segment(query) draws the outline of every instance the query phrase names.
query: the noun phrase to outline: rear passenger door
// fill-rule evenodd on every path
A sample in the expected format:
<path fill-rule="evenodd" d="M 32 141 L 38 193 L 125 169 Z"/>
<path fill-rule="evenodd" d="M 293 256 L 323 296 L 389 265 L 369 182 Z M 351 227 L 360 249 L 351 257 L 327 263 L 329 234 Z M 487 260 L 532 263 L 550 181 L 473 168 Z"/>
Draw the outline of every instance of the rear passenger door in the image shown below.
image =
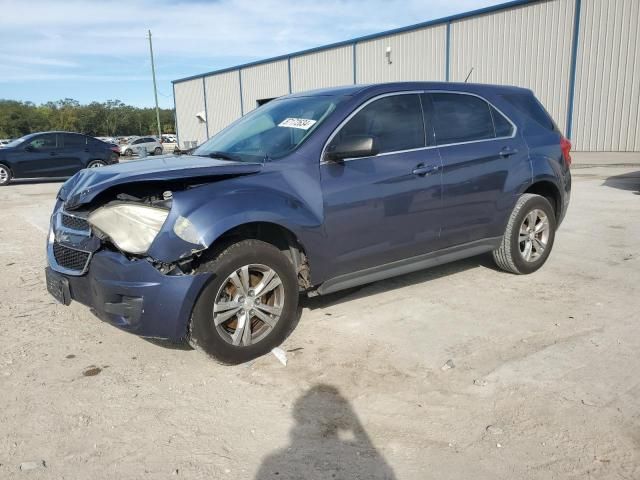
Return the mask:
<path fill-rule="evenodd" d="M 530 180 L 530 168 L 527 147 L 517 132 L 516 126 L 503 114 L 484 99 L 473 94 L 452 92 L 430 92 L 425 95 L 424 102 L 427 106 L 427 115 L 432 118 L 435 141 L 438 146 L 443 163 L 442 234 L 443 246 L 447 247 L 500 236 L 504 233 L 504 223 L 512 208 L 514 191 L 522 181 Z"/>
<path fill-rule="evenodd" d="M 58 160 L 61 171 L 59 175 L 63 176 L 72 175 L 86 166 L 89 151 L 87 143 L 87 137 L 79 134 L 62 134 L 62 148 L 60 152 Z"/>
<path fill-rule="evenodd" d="M 326 250 L 332 255 L 326 259 L 331 271 L 338 275 L 388 263 L 436 249 L 440 231 L 439 207 L 441 198 L 440 159 L 436 148 L 427 148 L 420 93 L 397 93 L 376 98 L 357 109 L 327 144 L 327 150 L 344 138 L 366 135 L 374 138 L 380 153 L 368 157 L 349 159 L 339 162 L 322 161 L 320 168 L 324 205 L 326 235 L 330 244 Z"/>

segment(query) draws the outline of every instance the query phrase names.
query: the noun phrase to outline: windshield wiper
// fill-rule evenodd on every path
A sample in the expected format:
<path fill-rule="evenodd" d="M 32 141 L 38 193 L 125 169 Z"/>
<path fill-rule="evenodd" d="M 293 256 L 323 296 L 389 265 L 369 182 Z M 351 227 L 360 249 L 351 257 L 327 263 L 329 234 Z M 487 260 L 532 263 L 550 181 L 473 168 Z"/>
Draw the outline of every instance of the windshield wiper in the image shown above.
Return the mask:
<path fill-rule="evenodd" d="M 219 151 L 213 151 L 208 154 L 209 157 L 212 158 L 235 161 L 240 161 L 240 158 L 231 154 L 225 152 Z"/>

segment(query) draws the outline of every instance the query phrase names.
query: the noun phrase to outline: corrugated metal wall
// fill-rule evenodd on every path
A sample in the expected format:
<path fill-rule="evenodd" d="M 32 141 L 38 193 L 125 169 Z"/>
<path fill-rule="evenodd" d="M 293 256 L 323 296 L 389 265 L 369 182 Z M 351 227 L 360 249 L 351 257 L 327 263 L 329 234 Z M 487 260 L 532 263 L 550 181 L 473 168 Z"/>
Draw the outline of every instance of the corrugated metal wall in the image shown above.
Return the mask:
<path fill-rule="evenodd" d="M 566 128 L 570 71 L 570 56 L 572 40 L 575 0 L 555 0 L 540 2 L 499 12 L 452 22 L 450 36 L 450 81 L 464 81 L 472 67 L 470 82 L 514 85 L 532 89 L 554 118 L 563 132 Z"/>
<path fill-rule="evenodd" d="M 357 43 L 356 48 L 356 73 L 357 83 L 373 83 L 412 80 L 425 81 L 444 81 L 446 76 L 446 25 L 440 25 L 432 27 Z M 387 47 L 391 47 L 391 63 L 387 62 L 386 53 Z"/>
<path fill-rule="evenodd" d="M 202 78 L 199 78 L 174 84 L 176 108 L 176 120 L 178 127 L 178 135 L 181 148 L 185 148 L 187 144 L 184 142 L 197 142 L 198 145 L 207 139 L 206 130 L 206 124 L 197 118 L 196 114 L 205 110 L 204 99 L 204 88 Z"/>
<path fill-rule="evenodd" d="M 256 100 L 278 97 L 289 93 L 289 84 L 288 63 L 286 60 L 282 60 L 241 69 L 243 110 L 245 114 L 257 107 Z"/>
<path fill-rule="evenodd" d="M 576 74 L 576 89 L 574 105 L 573 136 L 576 149 L 591 151 L 640 151 L 640 50 L 637 45 L 640 40 L 640 0 L 582 0 Z"/>
<path fill-rule="evenodd" d="M 302 54 L 254 65 L 206 77 L 209 135 L 213 134 L 238 117 L 240 110 L 246 113 L 256 108 L 256 100 L 281 96 L 293 92 L 353 83 L 355 69 L 357 84 L 409 80 L 447 80 L 447 52 L 450 81 L 464 81 L 472 67 L 471 82 L 517 85 L 532 89 L 550 112 L 563 132 L 567 132 L 567 119 L 573 108 L 571 138 L 576 151 L 640 151 L 640 49 L 640 0 L 539 0 L 526 4 L 462 18 L 451 18 L 447 22 L 418 29 L 355 41 L 355 63 L 352 44 Z M 174 83 L 179 140 L 205 140 L 205 126 L 197 121 L 194 114 L 204 109 L 202 78 Z M 574 38 L 574 14 L 579 6 L 579 38 Z M 577 43 L 575 76 L 571 75 L 574 39 Z M 573 103 L 569 97 L 572 78 L 575 92 Z M 387 47 L 391 47 L 391 65 L 385 55 Z M 447 23 L 449 31 L 447 50 Z"/>
<path fill-rule="evenodd" d="M 353 50 L 352 46 L 344 46 L 342 47 L 325 50 L 291 58 L 291 68 L 292 92 L 297 92 L 321 88 L 325 88 L 353 83 Z"/>
<path fill-rule="evenodd" d="M 210 137 L 221 130 L 241 116 L 239 76 L 238 71 L 231 71 L 211 76 L 205 77 L 205 83 L 208 123 L 208 133 Z"/>

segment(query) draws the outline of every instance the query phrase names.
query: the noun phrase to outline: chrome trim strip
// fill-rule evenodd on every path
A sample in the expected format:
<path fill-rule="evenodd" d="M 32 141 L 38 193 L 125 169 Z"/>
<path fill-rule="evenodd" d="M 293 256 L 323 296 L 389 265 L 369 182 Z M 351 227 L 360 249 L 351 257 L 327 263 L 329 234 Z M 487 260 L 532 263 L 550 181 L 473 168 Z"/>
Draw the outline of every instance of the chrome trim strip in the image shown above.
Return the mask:
<path fill-rule="evenodd" d="M 440 93 L 460 94 L 465 95 L 474 96 L 484 101 L 502 115 L 513 126 L 513 132 L 511 136 L 500 137 L 439 145 L 428 146 L 411 149 L 380 153 L 374 156 L 368 157 L 344 158 L 342 162 L 378 157 L 408 152 L 428 150 L 453 146 L 500 140 L 511 139 L 517 135 L 518 129 L 517 125 L 512 121 L 510 117 L 492 103 L 485 98 L 475 93 L 450 90 L 414 90 L 408 91 L 390 92 L 373 97 L 361 105 L 344 119 L 334 130 L 325 143 L 321 152 L 320 161 L 320 165 L 329 164 L 334 162 L 323 160 L 327 147 L 344 125 L 361 110 L 372 102 L 385 97 L 407 94 Z"/>

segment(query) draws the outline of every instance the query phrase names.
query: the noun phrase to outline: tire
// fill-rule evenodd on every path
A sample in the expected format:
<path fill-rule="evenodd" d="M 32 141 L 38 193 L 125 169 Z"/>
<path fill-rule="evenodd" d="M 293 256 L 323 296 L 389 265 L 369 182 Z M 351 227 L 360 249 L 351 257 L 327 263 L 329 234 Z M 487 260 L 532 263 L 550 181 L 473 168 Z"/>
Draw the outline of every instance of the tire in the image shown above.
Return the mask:
<path fill-rule="evenodd" d="M 124 155 L 128 157 L 130 157 L 134 154 L 133 153 L 132 149 L 129 148 L 125 150 Z"/>
<path fill-rule="evenodd" d="M 216 256 L 199 267 L 197 271 L 214 273 L 213 278 L 200 294 L 192 313 L 187 340 L 192 347 L 205 352 L 216 361 L 225 364 L 239 364 L 266 354 L 283 341 L 295 327 L 299 318 L 298 302 L 299 295 L 296 271 L 291 261 L 278 249 L 272 245 L 258 240 L 244 240 L 226 247 Z M 244 287 L 242 267 L 249 271 L 249 288 Z M 242 325 L 248 325 L 244 319 L 249 318 L 250 330 L 242 329 Z M 258 317 L 258 313 L 263 317 L 267 317 L 271 326 Z M 265 278 L 270 270 L 274 276 Z M 266 314 L 264 309 L 270 310 L 273 314 Z M 235 282 L 229 278 L 236 274 Z M 227 308 L 231 305 L 241 308 Z M 260 296 L 259 291 L 267 292 Z M 214 313 L 214 306 L 219 312 Z M 280 316 L 274 315 L 279 310 Z M 280 281 L 278 285 L 276 274 Z"/>
<path fill-rule="evenodd" d="M 107 163 L 101 160 L 93 160 L 89 162 L 86 168 L 90 168 L 88 169 L 94 168 L 98 168 L 103 167 L 107 165 Z"/>
<path fill-rule="evenodd" d="M 529 274 L 538 270 L 546 261 L 552 249 L 555 237 L 556 221 L 554 210 L 549 201 L 544 197 L 533 194 L 523 194 L 517 201 L 509 219 L 501 245 L 493 253 L 494 261 L 501 270 L 516 274 Z M 530 258 L 526 259 L 528 251 Z M 543 228 L 546 220 L 547 227 Z M 536 234 L 538 227 L 540 231 Z M 543 246 L 543 251 L 539 252 Z"/>
<path fill-rule="evenodd" d="M 2 164 L 0 164 L 0 186 L 4 186 L 8 185 L 11 181 L 12 177 L 12 173 L 10 169 L 10 168 Z"/>
<path fill-rule="evenodd" d="M 116 153 L 112 153 L 110 157 L 110 163 L 113 164 L 118 163 L 119 161 L 119 155 Z"/>
<path fill-rule="evenodd" d="M 160 147 L 156 147 L 154 150 L 154 155 L 161 155 L 163 152 L 162 148 Z"/>

